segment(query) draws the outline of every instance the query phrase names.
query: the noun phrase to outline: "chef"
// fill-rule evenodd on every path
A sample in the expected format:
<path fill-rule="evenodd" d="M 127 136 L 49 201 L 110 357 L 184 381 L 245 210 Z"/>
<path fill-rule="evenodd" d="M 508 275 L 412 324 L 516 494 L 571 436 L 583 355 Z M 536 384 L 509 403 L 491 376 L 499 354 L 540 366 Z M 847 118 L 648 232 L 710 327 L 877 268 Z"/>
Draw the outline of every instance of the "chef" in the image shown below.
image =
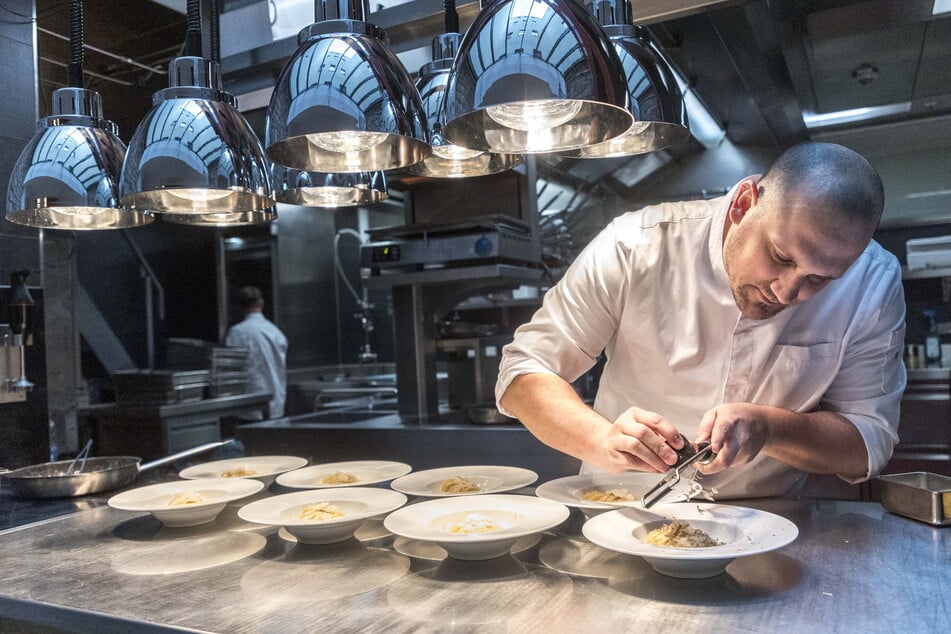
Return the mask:
<path fill-rule="evenodd" d="M 618 216 L 591 242 L 544 298 L 543 306 L 504 349 L 496 391 L 499 410 L 518 419 L 545 444 L 583 460 L 583 470 L 665 472 L 676 460 L 674 449 L 682 448 L 681 432 L 694 441 L 709 441 L 717 457 L 702 470 L 703 484 L 725 498 L 795 494 L 808 473 L 836 474 L 851 484 L 874 477 L 886 464 L 896 443 L 900 400 L 907 379 L 901 357 L 905 325 L 905 307 L 898 260 L 872 239 L 883 209 L 883 186 L 873 167 L 856 152 L 832 143 L 802 143 L 783 152 L 765 174 L 744 178 L 725 196 L 711 200 L 661 204 Z M 589 369 L 603 351 L 606 361 L 593 409 L 584 404 L 569 384 Z"/>

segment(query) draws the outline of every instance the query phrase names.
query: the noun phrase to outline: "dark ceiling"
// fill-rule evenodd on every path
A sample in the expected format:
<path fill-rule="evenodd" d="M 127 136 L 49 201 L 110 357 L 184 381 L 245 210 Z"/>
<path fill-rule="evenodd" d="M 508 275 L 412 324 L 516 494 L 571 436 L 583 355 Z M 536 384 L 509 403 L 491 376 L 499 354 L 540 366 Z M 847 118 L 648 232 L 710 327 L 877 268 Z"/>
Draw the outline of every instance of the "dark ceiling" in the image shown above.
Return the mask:
<path fill-rule="evenodd" d="M 84 55 L 85 87 L 99 92 L 102 96 L 105 114 L 119 125 L 121 138 L 128 141 L 138 123 L 150 109 L 152 92 L 168 86 L 167 63 L 181 51 L 185 30 L 185 16 L 149 0 L 84 0 L 84 42 L 88 47 Z M 50 96 L 53 90 L 67 84 L 66 64 L 69 60 L 69 0 L 37 0 L 36 5 L 40 116 L 47 116 L 50 111 Z M 151 72 L 142 66 L 156 69 Z"/>
<path fill-rule="evenodd" d="M 634 0 L 635 20 L 648 27 L 656 42 L 735 145 L 779 149 L 808 138 L 843 135 L 868 152 L 887 151 L 898 146 L 951 146 L 951 13 L 931 16 L 932 0 Z M 127 140 L 151 105 L 151 93 L 168 85 L 164 72 L 169 60 L 179 52 L 184 38 L 184 15 L 152 0 L 85 0 L 86 43 L 115 55 L 86 50 L 86 86 L 102 93 L 107 115 L 120 124 L 120 136 Z M 387 29 L 393 50 L 401 53 L 425 45 L 442 30 L 442 0 L 416 0 L 405 4 L 377 1 L 369 20 Z M 47 114 L 50 90 L 65 83 L 68 44 L 47 32 L 67 35 L 68 3 L 63 0 L 37 0 L 41 114 Z M 268 85 L 295 44 L 291 37 L 274 42 L 253 43 L 222 61 L 228 88 L 238 95 Z M 604 181 L 607 186 L 622 191 L 644 167 L 644 159 L 553 163 L 566 173 L 574 173 L 580 182 Z M 817 125 L 810 115 L 886 106 L 857 120 Z M 479 10 L 476 0 L 456 0 L 463 30 Z M 253 0 L 223 1 L 224 12 L 253 8 Z M 239 46 L 250 34 L 222 32 L 222 50 L 227 39 Z M 157 69 L 151 71 L 114 56 Z M 699 151 L 695 144 L 679 152 Z"/>

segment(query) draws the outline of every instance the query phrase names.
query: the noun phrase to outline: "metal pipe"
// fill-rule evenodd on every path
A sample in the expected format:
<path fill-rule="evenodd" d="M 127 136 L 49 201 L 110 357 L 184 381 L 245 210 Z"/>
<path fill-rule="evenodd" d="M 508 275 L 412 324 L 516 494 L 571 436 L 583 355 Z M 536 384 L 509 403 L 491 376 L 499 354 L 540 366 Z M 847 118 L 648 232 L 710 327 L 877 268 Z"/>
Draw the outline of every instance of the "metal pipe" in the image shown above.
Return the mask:
<path fill-rule="evenodd" d="M 140 269 L 140 273 L 145 282 L 146 321 L 147 351 L 147 358 L 148 368 L 151 370 L 155 368 L 154 322 L 152 292 L 152 282 L 146 271 L 144 265 Z"/>
<path fill-rule="evenodd" d="M 139 68 L 155 73 L 166 75 L 168 74 L 167 70 L 163 70 L 159 68 L 154 68 L 136 61 L 130 58 L 121 56 L 116 54 L 83 42 L 83 48 Z M 40 32 L 64 41 L 69 41 L 68 37 L 38 26 L 35 28 Z"/>
<path fill-rule="evenodd" d="M 83 68 L 82 73 L 86 75 L 125 86 L 134 86 L 136 83 L 117 79 L 91 71 Z M 65 63 L 45 57 L 38 57 L 41 61 L 62 67 L 69 67 L 69 65 Z"/>

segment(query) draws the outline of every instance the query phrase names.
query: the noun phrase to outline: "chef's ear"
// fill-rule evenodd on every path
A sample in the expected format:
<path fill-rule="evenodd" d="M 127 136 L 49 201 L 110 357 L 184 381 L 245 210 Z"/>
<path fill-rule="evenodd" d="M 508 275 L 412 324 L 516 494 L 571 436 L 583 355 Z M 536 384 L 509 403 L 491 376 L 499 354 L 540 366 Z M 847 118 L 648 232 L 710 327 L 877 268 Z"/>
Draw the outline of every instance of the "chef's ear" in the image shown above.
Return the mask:
<path fill-rule="evenodd" d="M 759 199 L 760 194 L 760 190 L 757 177 L 749 177 L 738 183 L 736 191 L 730 205 L 729 216 L 731 223 L 737 224 L 745 217 L 746 213 L 756 205 Z"/>

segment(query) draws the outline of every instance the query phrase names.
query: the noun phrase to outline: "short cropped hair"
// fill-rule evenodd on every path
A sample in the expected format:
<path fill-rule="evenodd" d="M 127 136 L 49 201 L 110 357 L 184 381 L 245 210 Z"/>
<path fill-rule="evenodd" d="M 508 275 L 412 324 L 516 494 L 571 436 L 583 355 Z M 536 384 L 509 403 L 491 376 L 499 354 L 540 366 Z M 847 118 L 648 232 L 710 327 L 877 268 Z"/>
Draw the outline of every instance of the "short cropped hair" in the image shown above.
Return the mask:
<path fill-rule="evenodd" d="M 263 294 L 259 288 L 254 286 L 248 286 L 241 288 L 237 295 L 237 301 L 240 307 L 244 310 L 251 308 L 261 308 L 264 304 Z"/>
<path fill-rule="evenodd" d="M 872 227 L 877 227 L 884 207 L 884 189 L 879 175 L 869 162 L 858 153 L 842 145 L 824 142 L 805 142 L 790 147 L 779 156 L 760 181 L 765 196 L 801 195 L 819 203 L 825 211 L 837 215 L 843 219 Z"/>

